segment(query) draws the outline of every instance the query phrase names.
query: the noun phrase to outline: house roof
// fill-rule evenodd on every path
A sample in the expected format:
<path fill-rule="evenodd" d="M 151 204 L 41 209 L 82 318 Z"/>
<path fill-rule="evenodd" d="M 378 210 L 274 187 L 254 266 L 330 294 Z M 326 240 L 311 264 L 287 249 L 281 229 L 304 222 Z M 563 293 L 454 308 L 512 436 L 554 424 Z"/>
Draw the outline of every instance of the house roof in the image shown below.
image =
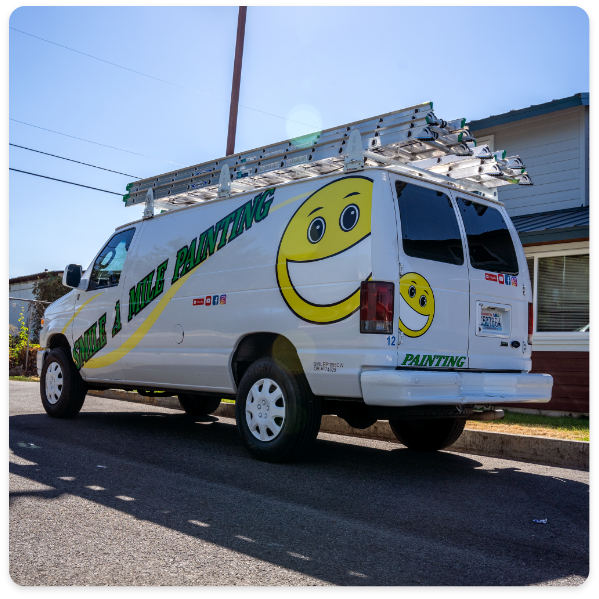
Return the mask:
<path fill-rule="evenodd" d="M 561 110 L 582 105 L 589 105 L 589 92 L 575 94 L 572 96 L 537 105 L 535 105 L 522 109 L 512 110 L 506 113 L 495 115 L 482 119 L 472 121 L 467 124 L 471 131 L 481 130 L 496 126 Z"/>
<path fill-rule="evenodd" d="M 523 244 L 534 244 L 550 242 L 569 241 L 576 239 L 585 239 L 589 237 L 589 206 L 513 217 L 512 221 L 518 233 Z"/>
<path fill-rule="evenodd" d="M 14 284 L 27 282 L 35 280 L 42 278 L 46 278 L 48 275 L 53 274 L 62 276 L 63 271 L 47 271 L 46 271 L 29 275 L 26 275 L 9 279 L 9 285 Z"/>

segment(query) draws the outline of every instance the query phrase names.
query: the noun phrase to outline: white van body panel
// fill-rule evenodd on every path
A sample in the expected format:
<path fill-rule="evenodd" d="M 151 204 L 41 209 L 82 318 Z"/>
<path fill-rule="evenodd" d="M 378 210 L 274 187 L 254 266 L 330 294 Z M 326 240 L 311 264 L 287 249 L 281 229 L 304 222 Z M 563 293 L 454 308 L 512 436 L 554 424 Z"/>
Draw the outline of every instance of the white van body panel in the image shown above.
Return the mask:
<path fill-rule="evenodd" d="M 73 354 L 84 378 L 90 382 L 232 394 L 237 391 L 231 362 L 242 339 L 254 333 L 272 333 L 286 337 L 294 346 L 310 386 L 314 394 L 327 397 L 366 398 L 363 386 L 368 377 L 393 377 L 408 354 L 461 357 L 454 369 L 512 369 L 521 373 L 530 368 L 530 348 L 498 367 L 498 358 L 489 349 L 473 347 L 472 299 L 499 302 L 499 295 L 490 294 L 470 271 L 463 225 L 459 225 L 466 256 L 462 265 L 444 264 L 407 256 L 401 250 L 401 222 L 394 184 L 400 179 L 446 193 L 455 209 L 457 200 L 449 189 L 395 174 L 392 168 L 376 167 L 354 173 L 319 176 L 185 208 L 121 227 L 116 233 L 135 228 L 118 285 L 102 290 L 88 291 L 90 267 L 75 294 L 48 309 L 44 340 L 60 329 L 74 346 Z M 401 334 L 400 277 L 413 270 L 428 280 L 435 295 L 435 315 L 429 329 L 417 338 Z M 367 279 L 395 284 L 395 310 L 392 334 L 360 334 L 359 287 Z M 85 347 L 85 334 L 105 317 L 105 344 Z M 526 323 L 519 309 L 513 311 L 513 338 L 526 339 Z M 527 268 L 521 245 L 516 242 L 520 266 Z M 527 272 L 522 270 L 521 278 L 531 293 Z M 515 296 L 500 296 L 503 303 L 515 301 Z M 429 403 L 444 402 L 430 394 Z M 501 292 L 522 293 L 522 287 Z M 529 294 L 517 299 L 525 306 Z M 74 323 L 62 331 L 71 317 Z"/>

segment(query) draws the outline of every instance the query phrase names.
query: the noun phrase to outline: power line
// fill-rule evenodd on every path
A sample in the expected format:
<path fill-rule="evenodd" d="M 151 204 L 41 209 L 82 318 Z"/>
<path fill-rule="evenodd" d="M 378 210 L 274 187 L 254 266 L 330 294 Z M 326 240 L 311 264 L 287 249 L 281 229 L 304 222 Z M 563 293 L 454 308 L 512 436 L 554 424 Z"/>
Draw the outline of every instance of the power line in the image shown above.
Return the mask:
<path fill-rule="evenodd" d="M 59 156 L 52 154 L 29 148 L 15 144 L 9 142 L 9 145 L 15 147 L 46 155 L 88 166 L 102 170 L 138 179 L 143 179 L 139 177 L 120 172 L 90 164 Z"/>
<path fill-rule="evenodd" d="M 187 166 L 182 164 L 153 157 L 111 146 L 82 138 L 59 132 L 38 126 L 18 120 L 13 118 L 9 118 L 9 120 L 46 131 L 83 141 L 97 145 L 143 157 L 181 166 Z"/>
<path fill-rule="evenodd" d="M 218 100 L 225 103 L 229 104 L 228 100 L 169 81 L 114 63 L 63 45 L 20 30 L 10 26 L 9 28 L 20 33 L 62 48 L 85 56 L 133 73 L 188 91 Z M 239 104 L 240 107 L 267 115 L 287 121 L 318 129 L 314 125 L 301 122 L 247 106 Z"/>
<path fill-rule="evenodd" d="M 12 168 L 9 167 L 9 170 L 43 178 L 65 183 L 82 187 L 103 192 L 121 196 L 124 194 L 120 193 L 114 192 L 101 189 L 80 184 L 58 179 L 46 176 L 28 172 Z"/>

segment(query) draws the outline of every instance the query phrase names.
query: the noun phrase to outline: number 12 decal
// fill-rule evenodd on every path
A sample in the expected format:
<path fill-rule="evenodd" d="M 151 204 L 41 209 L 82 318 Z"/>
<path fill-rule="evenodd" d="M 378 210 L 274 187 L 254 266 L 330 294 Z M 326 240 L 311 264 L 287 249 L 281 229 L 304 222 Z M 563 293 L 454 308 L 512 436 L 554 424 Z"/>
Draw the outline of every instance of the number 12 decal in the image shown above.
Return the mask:
<path fill-rule="evenodd" d="M 389 336 L 385 339 L 387 339 L 388 345 L 395 346 L 396 344 L 396 337 L 394 336 Z"/>

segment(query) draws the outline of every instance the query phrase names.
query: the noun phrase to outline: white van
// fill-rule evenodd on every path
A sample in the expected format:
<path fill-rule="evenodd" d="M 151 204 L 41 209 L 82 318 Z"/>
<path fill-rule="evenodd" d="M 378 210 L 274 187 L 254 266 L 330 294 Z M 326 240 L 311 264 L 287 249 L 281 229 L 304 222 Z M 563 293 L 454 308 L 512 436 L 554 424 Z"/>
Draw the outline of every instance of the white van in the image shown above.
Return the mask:
<path fill-rule="evenodd" d="M 378 420 L 388 420 L 399 441 L 411 449 L 439 450 L 453 443 L 462 433 L 466 419 L 493 419 L 493 406 L 518 402 L 549 402 L 553 378 L 531 372 L 532 293 L 525 255 L 514 227 L 501 203 L 450 185 L 426 180 L 394 166 L 374 166 L 353 173 L 341 172 L 307 178 L 175 210 L 121 226 L 108 240 L 82 276 L 80 265 L 68 265 L 63 282 L 73 290 L 46 309 L 38 356 L 42 404 L 51 417 L 72 417 L 80 411 L 88 389 L 126 389 L 148 394 L 160 392 L 177 396 L 188 415 L 197 416 L 215 412 L 222 398 L 235 399 L 237 424 L 243 443 L 254 456 L 269 461 L 287 461 L 306 453 L 316 438 L 322 414 L 337 414 L 355 428 L 366 428 Z"/>
<path fill-rule="evenodd" d="M 474 405 L 550 401 L 552 381 L 549 375 L 531 374 L 530 322 L 531 286 L 524 253 L 517 234 L 503 207 L 475 196 L 395 173 L 393 167 L 376 167 L 351 175 L 319 177 L 159 215 L 118 228 L 79 281 L 73 264 L 66 268 L 64 281 L 75 289 L 46 309 L 40 344 L 47 349 L 38 353 L 42 402 L 50 416 L 73 416 L 80 410 L 88 388 L 160 390 L 178 395 L 185 410 L 194 415 L 213 413 L 222 398 L 235 398 L 238 428 L 250 452 L 266 460 L 295 458 L 309 447 L 318 433 L 321 413 L 337 413 L 354 426 L 367 427 L 379 419 L 389 419 L 400 441 L 413 448 L 440 449 L 457 439 Z"/>

